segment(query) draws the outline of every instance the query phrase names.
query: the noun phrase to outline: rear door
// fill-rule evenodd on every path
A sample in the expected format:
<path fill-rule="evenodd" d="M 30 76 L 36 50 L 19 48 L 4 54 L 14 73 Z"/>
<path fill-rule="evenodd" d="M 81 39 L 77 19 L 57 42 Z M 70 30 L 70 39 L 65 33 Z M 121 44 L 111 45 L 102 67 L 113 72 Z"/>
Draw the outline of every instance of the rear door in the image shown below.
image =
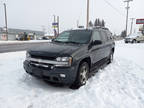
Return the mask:
<path fill-rule="evenodd" d="M 111 51 L 112 43 L 112 36 L 110 32 L 106 30 L 101 30 L 100 34 L 101 32 L 101 35 L 103 44 L 102 53 L 103 51 L 102 55 L 104 59 L 105 58 L 109 56 Z"/>
<path fill-rule="evenodd" d="M 103 54 L 101 47 L 102 49 L 102 44 L 98 45 L 92 45 L 92 47 L 90 51 L 92 52 L 90 52 L 92 59 L 92 64 L 94 64 L 102 59 L 102 52 Z M 94 42 L 96 40 L 102 41 L 102 39 L 99 31 L 98 30 L 94 30 L 96 31 L 93 31 L 92 40 Z"/>

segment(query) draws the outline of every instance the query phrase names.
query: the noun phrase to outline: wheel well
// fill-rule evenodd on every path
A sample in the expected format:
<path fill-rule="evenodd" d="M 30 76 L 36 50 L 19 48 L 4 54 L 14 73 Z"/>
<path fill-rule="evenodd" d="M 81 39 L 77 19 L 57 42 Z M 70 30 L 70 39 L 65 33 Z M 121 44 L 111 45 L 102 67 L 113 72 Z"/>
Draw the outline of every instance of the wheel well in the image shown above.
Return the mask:
<path fill-rule="evenodd" d="M 83 58 L 85 59 L 81 60 L 80 64 L 84 62 L 87 62 L 88 63 L 90 68 L 91 68 L 91 61 L 90 57 L 86 57 L 88 58 Z"/>
<path fill-rule="evenodd" d="M 113 47 L 112 50 L 113 54 L 115 50 Z"/>

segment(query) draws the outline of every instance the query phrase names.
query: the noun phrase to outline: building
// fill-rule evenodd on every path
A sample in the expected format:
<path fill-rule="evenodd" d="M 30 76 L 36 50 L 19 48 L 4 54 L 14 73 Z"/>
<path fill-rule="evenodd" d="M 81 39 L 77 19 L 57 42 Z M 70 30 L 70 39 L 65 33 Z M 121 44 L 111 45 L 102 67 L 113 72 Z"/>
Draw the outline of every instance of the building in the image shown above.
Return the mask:
<path fill-rule="evenodd" d="M 38 37 L 37 38 L 41 36 L 44 36 L 44 32 L 40 31 L 29 30 L 19 29 L 15 29 L 9 28 L 8 31 L 8 40 L 16 40 L 16 35 L 20 33 L 26 32 L 27 33 L 36 33 L 34 34 Z M 5 33 L 4 29 L 0 27 L 0 40 L 1 40 L 5 39 L 3 38 L 5 34 Z"/>

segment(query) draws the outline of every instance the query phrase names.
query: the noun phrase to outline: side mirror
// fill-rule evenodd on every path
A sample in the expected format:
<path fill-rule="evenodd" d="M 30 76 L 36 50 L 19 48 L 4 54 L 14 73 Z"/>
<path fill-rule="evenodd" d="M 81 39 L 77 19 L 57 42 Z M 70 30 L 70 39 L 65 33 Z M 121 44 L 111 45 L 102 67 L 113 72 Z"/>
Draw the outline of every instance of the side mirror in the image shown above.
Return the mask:
<path fill-rule="evenodd" d="M 102 41 L 98 40 L 94 40 L 96 41 L 93 41 L 93 45 L 98 45 L 102 44 Z"/>

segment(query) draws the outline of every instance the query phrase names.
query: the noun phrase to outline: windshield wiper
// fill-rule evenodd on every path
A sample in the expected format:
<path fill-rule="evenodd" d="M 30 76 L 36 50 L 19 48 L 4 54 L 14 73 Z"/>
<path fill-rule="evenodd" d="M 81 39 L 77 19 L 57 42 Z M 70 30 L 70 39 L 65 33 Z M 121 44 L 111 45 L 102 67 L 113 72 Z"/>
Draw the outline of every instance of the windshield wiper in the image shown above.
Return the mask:
<path fill-rule="evenodd" d="M 60 41 L 56 40 L 53 42 L 65 43 L 70 43 L 77 44 L 81 44 L 79 42 L 69 41 Z"/>
<path fill-rule="evenodd" d="M 63 43 L 62 41 L 54 40 L 54 42 Z"/>
<path fill-rule="evenodd" d="M 65 42 L 66 43 L 70 43 L 77 44 L 81 44 L 79 42 L 69 41 Z"/>

